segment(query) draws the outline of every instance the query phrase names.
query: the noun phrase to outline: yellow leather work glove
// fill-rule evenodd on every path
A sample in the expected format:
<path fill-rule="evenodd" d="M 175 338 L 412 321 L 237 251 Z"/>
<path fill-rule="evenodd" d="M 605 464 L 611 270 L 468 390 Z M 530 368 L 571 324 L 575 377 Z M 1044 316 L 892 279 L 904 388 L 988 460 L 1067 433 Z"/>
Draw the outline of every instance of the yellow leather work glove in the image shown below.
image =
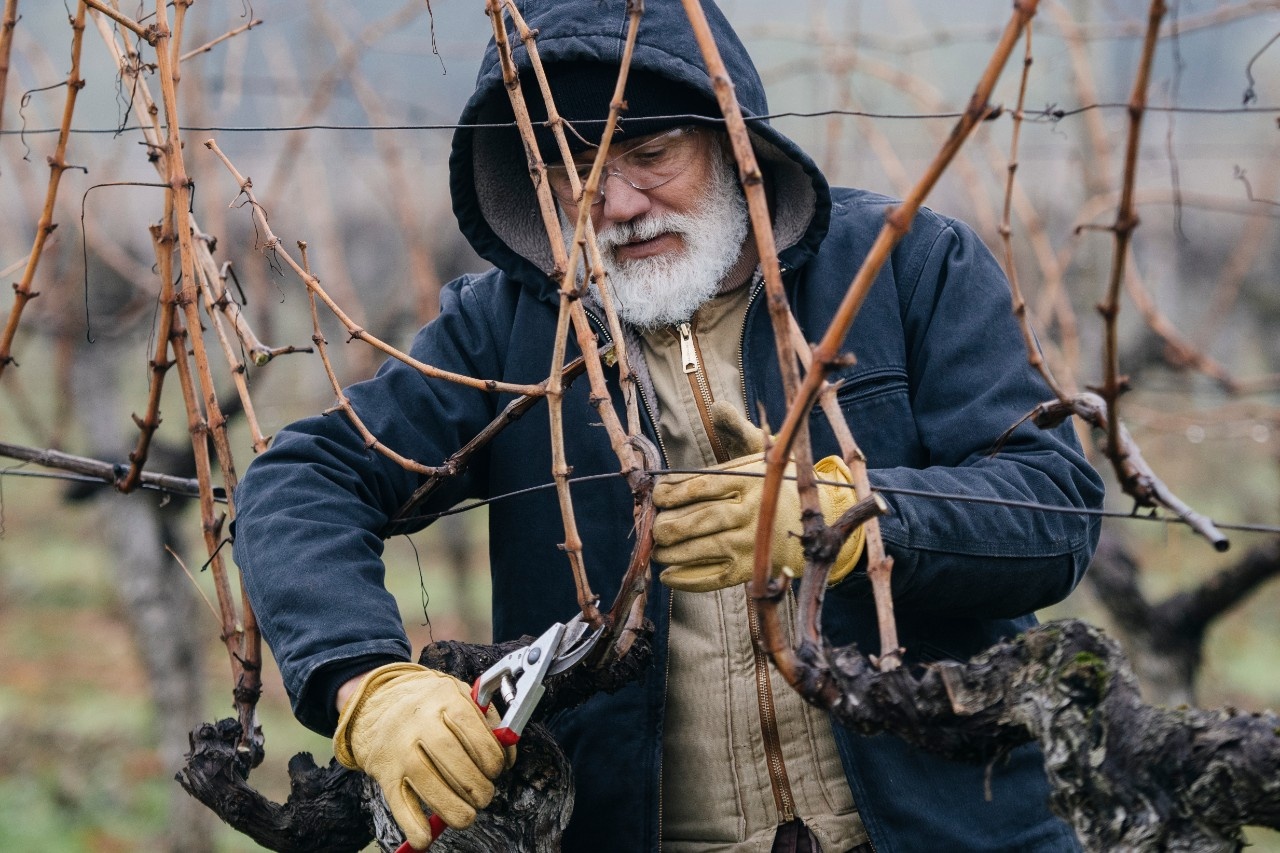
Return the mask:
<path fill-rule="evenodd" d="M 414 849 L 425 850 L 434 838 L 420 801 L 452 828 L 464 828 L 472 823 L 478 810 L 488 805 L 494 794 L 493 780 L 515 761 L 515 746 L 504 750 L 491 731 L 501 720 L 492 706 L 487 717 L 474 702 L 469 686 L 454 677 L 408 662 L 384 665 L 369 673 L 343 708 L 333 740 L 335 756 L 346 768 L 363 771 L 379 784 L 393 815 Z"/>
<path fill-rule="evenodd" d="M 746 583 L 752 576 L 754 547 L 764 481 L 761 477 L 705 473 L 661 476 L 652 496 L 658 511 L 654 525 L 654 559 L 669 566 L 660 574 L 660 580 L 674 590 L 706 592 Z M 764 433 L 730 404 L 718 402 L 711 406 L 712 425 L 732 459 L 715 467 L 715 471 L 764 474 Z M 799 535 L 801 506 L 795 480 L 783 480 L 777 506 L 771 558 L 775 569 L 797 577 L 803 573 L 805 560 Z M 854 489 L 835 486 L 818 486 L 823 516 L 830 524 L 857 501 Z M 843 546 L 830 574 L 829 584 L 836 584 L 852 571 L 864 547 L 864 531 L 859 527 Z M 828 456 L 814 466 L 818 479 L 852 483 L 852 475 L 839 456 Z M 794 464 L 790 464 L 786 474 L 794 476 Z"/>

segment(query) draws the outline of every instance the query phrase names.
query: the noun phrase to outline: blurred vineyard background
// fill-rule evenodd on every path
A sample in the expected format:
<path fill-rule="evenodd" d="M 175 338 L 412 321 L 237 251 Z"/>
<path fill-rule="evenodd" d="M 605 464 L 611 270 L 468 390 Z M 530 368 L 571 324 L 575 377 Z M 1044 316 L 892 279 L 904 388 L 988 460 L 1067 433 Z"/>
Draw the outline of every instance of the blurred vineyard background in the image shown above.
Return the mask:
<path fill-rule="evenodd" d="M 479 264 L 454 229 L 446 188 L 450 126 L 469 92 L 489 28 L 481 0 L 196 2 L 186 15 L 185 50 L 261 22 L 182 61 L 180 114 L 197 219 L 233 272 L 232 291 L 268 346 L 310 346 L 311 320 L 303 286 L 267 252 L 227 170 L 200 143 L 211 137 L 246 176 L 286 247 L 305 239 L 312 269 L 355 321 L 400 348 L 434 311 L 439 283 Z M 0 461 L 0 851 L 256 850 L 209 816 L 172 782 L 190 727 L 231 713 L 231 686 L 218 628 L 194 502 L 29 476 L 44 469 Z M 1148 461 L 1180 497 L 1217 520 L 1264 526 L 1280 524 L 1280 126 L 1280 2 L 1171 2 L 1158 47 L 1140 153 L 1131 291 L 1121 310 L 1121 367 L 1133 384 L 1122 411 Z M 146 403 L 159 279 L 148 228 L 163 212 L 155 177 L 121 78 L 93 22 L 84 34 L 80 92 L 51 234 L 0 387 L 0 441 L 124 462 Z M 859 2 L 855 0 L 725 0 L 723 7 L 749 45 L 767 84 L 776 123 L 813 153 L 833 182 L 904 194 L 949 132 L 1009 14 L 1009 0 Z M 1011 226 L 1019 276 L 1053 370 L 1078 388 L 1100 381 L 1102 325 L 1093 307 L 1103 296 L 1114 238 L 1083 226 L 1109 225 L 1116 216 L 1128 98 L 1145 28 L 1145 3 L 1043 2 L 1036 20 Z M 18 0 L 0 134 L 0 271 L 18 282 L 37 229 L 70 68 L 72 0 Z M 399 597 L 415 648 L 431 638 L 488 638 L 483 509 L 388 543 L 388 584 Z M 1280 584 L 1270 583 L 1210 628 L 1196 702 L 1259 709 L 1280 706 Z M 1020 62 L 1007 67 L 995 98 L 1006 110 L 980 128 L 927 204 L 973 223 L 997 254 Z M 1220 555 L 1179 525 L 1111 518 L 1104 529 L 1140 561 L 1142 589 L 1155 601 L 1192 587 L 1277 535 L 1232 531 L 1234 549 Z M 332 390 L 315 354 L 291 354 L 246 373 L 263 433 L 333 404 Z M 329 743 L 293 722 L 277 674 L 268 661 L 261 710 L 269 757 L 252 782 L 276 801 L 287 795 L 285 760 L 300 749 L 327 760 Z M 176 381 L 167 383 L 151 469 L 190 476 L 189 440 Z M 335 369 L 345 384 L 371 374 L 380 358 L 325 319 Z M 1046 616 L 1081 615 L 1108 626 L 1112 618 L 1087 584 Z M 245 418 L 232 416 L 232 446 L 241 471 L 253 456 Z M 1275 834 L 1254 832 L 1258 850 L 1280 850 Z M 236 396 L 224 364 L 218 379 L 228 401 Z M 0 318 L 12 311 L 8 288 L 0 296 Z M 1115 489 L 1111 508 L 1131 508 Z"/>

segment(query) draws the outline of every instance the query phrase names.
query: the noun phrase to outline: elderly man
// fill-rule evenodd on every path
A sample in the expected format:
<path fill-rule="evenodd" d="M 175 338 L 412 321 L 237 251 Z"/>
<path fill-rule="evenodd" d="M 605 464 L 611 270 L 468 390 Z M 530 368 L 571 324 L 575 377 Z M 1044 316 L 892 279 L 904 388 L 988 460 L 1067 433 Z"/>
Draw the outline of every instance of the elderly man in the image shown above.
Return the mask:
<path fill-rule="evenodd" d="M 577 797 L 564 848 L 577 851 L 1077 850 L 1070 828 L 1050 813 L 1041 757 L 1032 745 L 972 766 L 939 759 L 889 736 L 865 737 L 843 730 L 788 689 L 762 653 L 755 610 L 746 590 L 760 490 L 716 474 L 666 476 L 656 491 L 658 583 L 649 599 L 658 661 L 640 682 L 557 716 L 551 726 L 574 765 Z M 1068 426 L 1047 433 L 1022 424 L 993 456 L 995 439 L 1048 393 L 1026 363 L 1005 280 L 991 256 L 965 225 L 924 210 L 880 274 L 845 343 L 858 361 L 840 371 L 839 403 L 894 511 L 881 527 L 895 566 L 894 595 L 909 661 L 964 658 L 1035 623 L 1031 611 L 1064 598 L 1080 578 L 1096 541 L 1096 526 L 1080 515 L 894 495 L 895 488 L 1089 508 L 1101 502 L 1101 487 Z M 466 825 L 492 796 L 492 781 L 510 761 L 461 682 L 414 665 L 395 603 L 383 587 L 382 544 L 392 516 L 421 481 L 367 447 L 351 425 L 337 414 L 293 424 L 249 469 L 239 490 L 235 552 L 300 721 L 334 737 L 339 759 L 374 776 L 415 847 L 432 838 L 421 803 L 453 827 Z M 592 217 L 641 387 L 645 428 L 671 468 L 759 468 L 732 450 L 754 440 L 759 413 L 780 424 L 785 404 L 746 209 L 703 62 L 679 3 L 661 0 L 647 4 L 622 120 Z M 450 166 L 454 208 L 464 234 L 494 269 L 452 282 L 442 293 L 441 315 L 412 344 L 415 358 L 452 371 L 514 383 L 539 383 L 547 373 L 558 308 L 548 237 L 542 227 L 492 44 L 455 136 Z M 820 336 L 878 230 L 890 201 L 862 190 L 831 189 L 811 159 L 765 120 L 748 122 L 766 178 L 774 229 L 792 309 L 808 338 Z M 590 163 L 616 75 L 626 14 L 622 0 L 532 0 L 521 5 L 538 38 L 560 111 L 573 123 L 576 161 L 553 165 L 549 179 L 567 222 L 579 212 L 567 171 Z M 539 633 L 576 610 L 556 500 L 543 490 L 497 500 L 490 509 L 494 639 Z M 428 378 L 394 361 L 347 393 L 370 430 L 399 453 L 435 465 L 469 441 L 509 399 Z M 423 509 L 430 514 L 468 498 L 500 496 L 548 482 L 551 462 L 547 419 L 527 416 L 506 429 Z M 630 549 L 631 499 L 620 480 L 574 486 L 590 584 L 608 600 L 616 593 Z M 875 648 L 875 619 L 856 541 L 841 551 L 824 605 L 824 629 L 833 643 Z M 565 395 L 566 453 L 577 476 L 617 471 L 616 460 L 580 382 Z M 725 18 L 705 3 L 745 115 L 768 113 L 758 74 Z M 847 478 L 829 423 L 817 412 L 808 421 L 824 480 Z M 793 516 L 779 520 L 774 566 L 802 570 Z M 822 501 L 829 518 L 850 502 L 847 491 L 828 485 Z M 535 116 L 546 114 L 533 85 L 524 86 Z M 591 299 L 587 308 L 602 338 L 607 330 Z M 622 407 L 615 369 L 609 377 L 616 407 Z"/>

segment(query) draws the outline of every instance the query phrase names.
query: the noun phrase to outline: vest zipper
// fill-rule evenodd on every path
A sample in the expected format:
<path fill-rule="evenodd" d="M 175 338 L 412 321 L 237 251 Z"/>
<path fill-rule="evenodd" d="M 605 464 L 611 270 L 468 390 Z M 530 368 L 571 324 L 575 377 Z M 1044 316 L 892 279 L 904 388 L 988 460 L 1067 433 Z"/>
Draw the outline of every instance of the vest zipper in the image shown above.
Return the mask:
<path fill-rule="evenodd" d="M 702 366 L 702 361 L 695 334 L 695 323 L 685 322 L 676 327 L 680 342 L 683 371 L 688 376 L 703 426 L 711 445 L 714 457 L 719 464 L 729 461 L 719 437 L 712 424 L 709 410 L 713 400 L 708 380 Z"/>
<path fill-rule="evenodd" d="M 763 288 L 763 274 L 758 267 L 751 284 L 752 288 L 744 314 L 740 338 L 738 365 L 744 402 L 750 410 L 745 368 L 745 344 L 751 308 Z M 748 616 L 757 668 L 757 678 L 762 680 L 766 690 L 770 690 L 767 659 L 761 648 L 763 641 L 755 602 L 748 598 L 747 604 Z M 784 809 L 778 796 L 778 790 L 775 786 L 775 800 L 786 821 L 795 818 L 794 807 L 784 766 L 781 762 L 780 743 L 776 753 L 779 759 L 778 768 L 784 782 L 788 808 Z M 877 849 L 868 829 L 867 834 L 867 844 L 874 853 Z M 762 700 L 762 733 L 765 733 L 764 704 Z M 773 709 L 772 694 L 768 692 L 770 713 Z M 790 272 L 789 268 L 784 265 L 780 268 L 783 274 Z M 766 733 L 766 755 L 772 755 L 768 749 L 768 737 Z M 854 804 L 861 815 L 861 808 L 855 797 Z M 777 732 L 776 724 L 772 728 L 776 740 Z M 770 760 L 770 772 L 775 769 Z"/>
<path fill-rule="evenodd" d="M 783 759 L 771 687 L 767 656 L 763 650 L 763 640 L 756 603 L 747 597 L 747 613 L 753 649 L 757 691 L 761 715 L 761 731 L 775 802 L 783 822 L 788 822 L 796 818 L 794 799 Z M 758 267 L 751 284 L 752 288 L 743 317 L 738 358 L 738 365 L 744 404 L 750 408 L 745 369 L 745 342 L 751 309 L 763 288 L 763 276 Z"/>
<path fill-rule="evenodd" d="M 761 731 L 765 749 L 766 760 L 775 801 L 783 824 L 796 819 L 795 805 L 782 753 L 780 736 L 777 726 L 776 711 L 772 697 L 768 658 L 762 648 L 763 640 L 756 604 L 748 595 L 747 600 L 747 613 L 753 649 L 757 692 L 761 717 Z"/>
<path fill-rule="evenodd" d="M 771 687 L 768 659 L 762 648 L 762 635 L 755 603 L 747 596 L 747 613 L 754 660 L 754 677 L 760 716 L 760 726 L 768 773 L 776 807 L 784 823 L 796 818 L 794 799 L 784 761 Z M 695 323 L 680 323 L 676 328 L 680 343 L 683 369 L 689 379 L 704 428 L 710 440 L 717 463 L 729 461 L 721 443 L 712 426 L 709 411 L 713 398 L 697 342 Z"/>
<path fill-rule="evenodd" d="M 783 823 L 796 819 L 794 800 L 782 755 L 781 742 L 772 695 L 767 655 L 762 650 L 762 635 L 755 603 L 747 598 L 747 612 L 754 657 L 756 689 L 761 721 L 761 732 L 774 801 Z M 685 323 L 678 326 L 683 367 L 690 380 L 702 420 L 717 460 L 727 461 L 725 452 L 711 425 L 709 407 L 713 400 L 692 324 Z M 757 270 L 744 316 L 741 333 L 738 364 L 744 402 L 747 398 L 743 351 L 750 309 L 762 288 L 763 278 Z M 635 388 L 653 427 L 665 465 L 669 459 L 655 415 L 638 381 Z M 663 802 L 663 752 L 659 750 L 658 849 L 662 850 Z M 607 342 L 615 344 L 605 324 L 592 311 L 587 313 Z M 666 693 L 669 682 L 670 653 L 668 648 L 664 678 L 664 708 L 667 700 Z M 668 599 L 668 627 L 672 618 L 674 601 L 673 596 Z"/>

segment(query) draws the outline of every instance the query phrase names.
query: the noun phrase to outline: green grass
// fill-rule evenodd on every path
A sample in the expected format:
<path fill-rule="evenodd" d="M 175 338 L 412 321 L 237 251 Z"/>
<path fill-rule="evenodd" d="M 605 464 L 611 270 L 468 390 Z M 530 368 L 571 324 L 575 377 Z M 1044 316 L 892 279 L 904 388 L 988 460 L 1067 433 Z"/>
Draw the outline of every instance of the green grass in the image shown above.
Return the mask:
<path fill-rule="evenodd" d="M 143 670 L 116 594 L 103 543 L 93 534 L 94 512 L 61 504 L 56 483 L 4 479 L 4 535 L 0 539 L 0 729 L 6 736 L 0 755 L 0 853 L 142 851 L 162 849 L 175 768 L 166 766 L 155 750 L 155 722 Z M 434 531 L 415 538 L 422 561 L 423 584 L 430 590 L 431 627 L 423 624 L 418 566 L 412 548 L 402 539 L 387 543 L 388 583 L 397 597 L 416 649 L 431 638 L 487 639 L 488 577 L 482 565 L 472 566 L 462 586 L 439 567 Z M 279 803 L 288 796 L 287 761 L 295 753 L 308 750 L 321 765 L 332 755 L 329 739 L 306 730 L 293 719 L 277 670 L 267 651 L 264 666 L 264 694 L 258 709 L 266 738 L 267 758 L 249 779 L 262 794 Z M 201 722 L 233 715 L 229 664 L 213 614 L 203 607 L 191 629 L 201 635 L 205 646 L 206 706 Z M 248 853 L 262 848 L 223 824 L 213 829 L 214 846 L 221 853 Z M 196 579 L 204 595 L 213 599 L 212 579 L 203 571 Z M 460 602 L 482 616 L 470 623 L 459 621 Z M 199 569 L 199 555 L 188 555 L 187 565 Z M 479 530 L 484 520 L 477 516 L 468 523 Z M 187 530 L 199 529 L 193 516 Z"/>

